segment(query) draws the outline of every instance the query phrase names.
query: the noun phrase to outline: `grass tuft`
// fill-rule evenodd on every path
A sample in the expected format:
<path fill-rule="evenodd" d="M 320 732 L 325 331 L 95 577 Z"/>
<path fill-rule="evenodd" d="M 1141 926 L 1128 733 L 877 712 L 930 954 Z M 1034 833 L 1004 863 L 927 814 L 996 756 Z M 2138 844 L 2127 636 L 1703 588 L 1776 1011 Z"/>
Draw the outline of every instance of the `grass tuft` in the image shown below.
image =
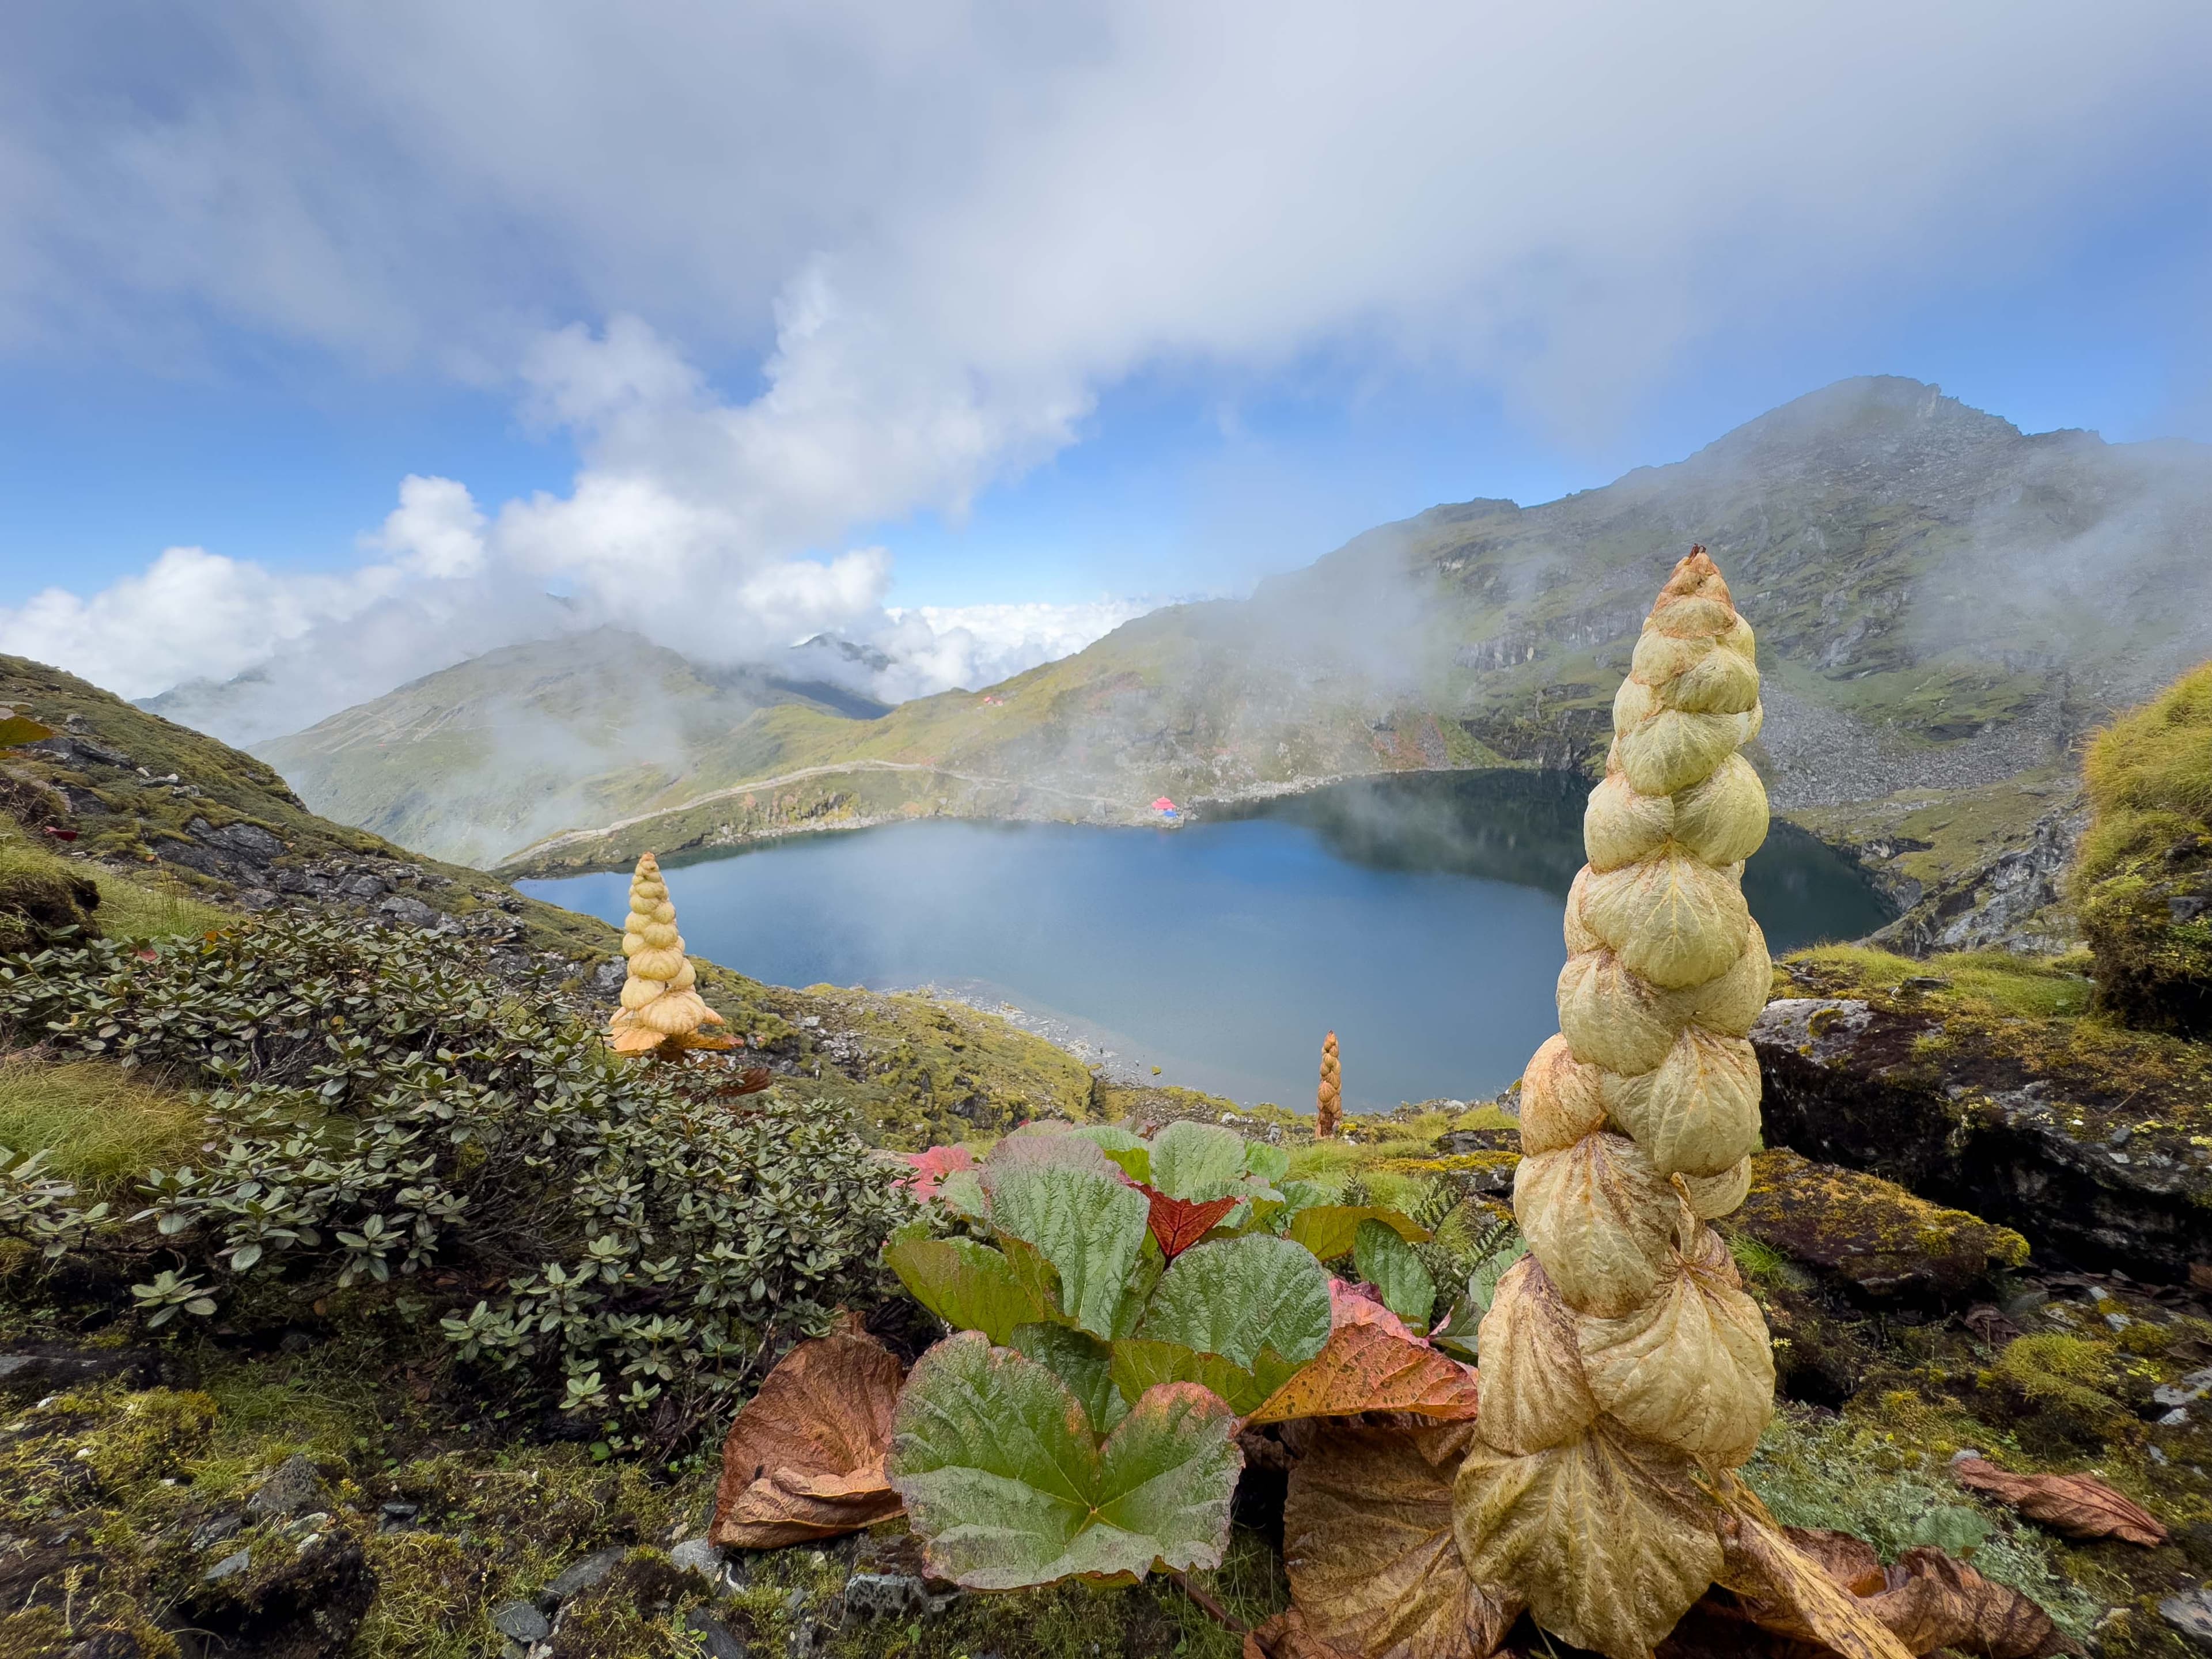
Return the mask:
<path fill-rule="evenodd" d="M 204 1135 L 203 1115 L 188 1098 L 146 1076 L 104 1061 L 82 1060 L 52 1066 L 20 1054 L 0 1060 L 0 1144 L 19 1152 L 46 1151 L 50 1171 L 103 1197 L 125 1191 L 129 1182 L 151 1166 L 170 1167 L 188 1158 Z"/>

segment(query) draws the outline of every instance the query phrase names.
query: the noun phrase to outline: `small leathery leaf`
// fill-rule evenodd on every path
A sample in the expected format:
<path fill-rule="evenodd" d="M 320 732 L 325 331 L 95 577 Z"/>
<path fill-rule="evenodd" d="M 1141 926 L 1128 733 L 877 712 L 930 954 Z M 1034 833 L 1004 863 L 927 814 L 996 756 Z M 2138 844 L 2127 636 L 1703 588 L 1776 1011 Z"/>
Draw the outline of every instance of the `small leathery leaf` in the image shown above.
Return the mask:
<path fill-rule="evenodd" d="M 899 1399 L 888 1467 L 933 1573 L 975 1589 L 1010 1589 L 1076 1576 L 1112 1580 L 1141 1577 L 1157 1563 L 1173 1571 L 1218 1565 L 1228 1539 L 1231 1498 L 1242 1464 L 1233 1411 L 1212 1393 L 1192 1382 L 1169 1382 L 1146 1390 L 1102 1443 L 1095 1436 L 1083 1403 L 1049 1368 L 969 1331 L 941 1342 L 923 1355 Z"/>
<path fill-rule="evenodd" d="M 1619 957 L 1625 965 L 1664 991 L 1699 986 L 1728 971 L 1745 945 L 1750 918 L 1736 878 L 1686 854 L 1670 852 L 1607 874 L 1594 874 L 1583 890 L 1580 917 Z"/>
<path fill-rule="evenodd" d="M 1657 1175 L 1646 1154 L 1628 1138 L 1607 1133 L 1592 1135 L 1562 1151 L 1523 1158 L 1516 1171 L 1514 1208 L 1523 1233 L 1559 1294 L 1577 1310 L 1608 1317 L 1622 1316 L 1652 1293 L 1665 1267 L 1682 1207 L 1680 1194 Z"/>
<path fill-rule="evenodd" d="M 1656 1069 L 1672 1050 L 1683 1023 L 1684 1012 L 1679 996 L 1661 991 L 1627 969 L 1610 949 L 1601 949 L 1570 957 L 1558 977 L 1557 1000 L 1560 1032 L 1576 1060 L 1623 1075 L 1636 1075 Z"/>
<path fill-rule="evenodd" d="M 1520 1135 L 1524 1156 L 1559 1151 L 1601 1127 L 1606 1115 L 1600 1068 L 1577 1060 L 1563 1035 L 1553 1035 L 1539 1049 L 1524 1071 L 1520 1103 Z"/>
<path fill-rule="evenodd" d="M 1590 793 L 1583 817 L 1583 838 L 1590 868 L 1597 872 L 1609 871 L 1645 858 L 1663 845 L 1674 831 L 1676 806 L 1673 797 L 1638 795 L 1628 784 L 1624 774 L 1615 772 L 1607 776 Z"/>
<path fill-rule="evenodd" d="M 1692 1214 L 1701 1220 L 1711 1220 L 1730 1213 L 1739 1207 L 1748 1192 L 1752 1159 L 1747 1156 L 1729 1170 L 1711 1176 L 1677 1176 Z"/>
<path fill-rule="evenodd" d="M 884 1472 L 902 1374 L 898 1360 L 873 1340 L 854 1334 L 841 1333 L 799 1345 L 774 1368 L 752 1399 L 740 1410 L 726 1441 L 710 1537 L 720 1545 L 768 1549 L 857 1530 L 896 1515 L 902 1505 Z"/>
<path fill-rule="evenodd" d="M 1757 1306 L 1734 1282 L 1735 1273 L 1710 1269 L 1698 1260 L 1680 1260 L 1677 1269 L 1654 1297 L 1620 1319 L 1579 1318 L 1574 1329 L 1589 1392 L 1601 1408 L 1632 1434 L 1666 1443 L 1704 1462 L 1733 1467 L 1749 1455 L 1771 1414 L 1774 1373 L 1769 1336 Z"/>
<path fill-rule="evenodd" d="M 1370 1659 L 1462 1659 L 1494 1651 L 1519 1609 L 1517 1602 L 1498 1600 L 1476 1588 L 1462 1562 L 1453 1532 L 1453 1473 L 1468 1442 L 1465 1427 L 1413 1430 L 1331 1423 L 1321 1428 L 1291 1472 L 1284 1511 L 1284 1557 L 1295 1603 L 1307 1632 L 1328 1646 L 1313 1650 Z"/>
<path fill-rule="evenodd" d="M 2168 1529 L 2149 1513 L 2107 1485 L 2090 1476 L 2052 1474 L 2022 1475 L 2004 1471 L 1985 1459 L 1960 1458 L 1951 1465 L 1953 1474 L 1963 1486 L 1996 1498 L 2031 1519 L 2067 1537 L 2086 1539 L 2113 1537 L 2149 1548 L 2165 1542 Z"/>
<path fill-rule="evenodd" d="M 1571 1644 L 1619 1659 L 1644 1659 L 1715 1580 L 1723 1565 L 1717 1508 L 1697 1484 L 1692 1464 L 1662 1447 L 1632 1441 L 1601 1419 L 1571 1441 L 1526 1456 L 1499 1451 L 1479 1439 L 1469 1449 L 1455 1482 L 1454 1520 L 1461 1555 L 1474 1583 L 1493 1595 L 1520 1593 L 1539 1625 Z"/>
<path fill-rule="evenodd" d="M 1621 1091 L 1611 1103 L 1613 1118 L 1648 1152 L 1660 1174 L 1717 1175 L 1729 1169 L 1757 1148 L 1761 1073 L 1751 1043 L 1692 1026 L 1685 1030 L 1649 1080 Z"/>
<path fill-rule="evenodd" d="M 1728 757 L 1708 778 L 1671 798 L 1674 805 L 1674 838 L 1701 860 L 1718 868 L 1746 860 L 1763 844 L 1769 827 L 1769 806 L 1765 789 L 1753 766 L 1739 754 Z"/>
<path fill-rule="evenodd" d="M 1304 1418 L 1352 1416 L 1369 1411 L 1405 1412 L 1445 1421 L 1468 1420 L 1476 1415 L 1480 1400 L 1476 1371 L 1423 1343 L 1405 1339 L 1379 1323 L 1353 1323 L 1337 1327 L 1319 1355 L 1280 1386 L 1247 1420 L 1258 1425 Z"/>
<path fill-rule="evenodd" d="M 1772 988 L 1772 967 L 1762 932 L 1754 920 L 1748 927 L 1746 949 L 1726 974 L 1681 994 L 1691 1018 L 1705 1029 L 1733 1037 L 1746 1037 L 1763 1011 Z"/>
<path fill-rule="evenodd" d="M 1559 1299 L 1539 1262 L 1534 1256 L 1522 1258 L 1502 1276 L 1480 1329 L 1480 1433 L 1488 1443 L 1501 1450 L 1525 1455 L 1561 1443 L 1579 1433 L 1595 1419 L 1600 1408 L 1585 1380 L 1577 1345 L 1575 1316 Z"/>

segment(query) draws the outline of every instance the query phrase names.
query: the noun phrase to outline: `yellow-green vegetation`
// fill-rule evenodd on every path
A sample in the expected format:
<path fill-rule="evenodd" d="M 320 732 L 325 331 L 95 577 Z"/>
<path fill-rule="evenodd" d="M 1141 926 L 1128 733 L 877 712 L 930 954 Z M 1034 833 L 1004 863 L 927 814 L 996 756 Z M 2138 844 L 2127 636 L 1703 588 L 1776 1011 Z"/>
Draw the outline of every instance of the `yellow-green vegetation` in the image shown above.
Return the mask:
<path fill-rule="evenodd" d="M 1771 1149 L 1753 1156 L 1747 1194 L 1729 1224 L 1734 1231 L 1801 1262 L 1829 1272 L 1848 1285 L 1883 1294 L 1917 1288 L 1922 1297 L 1965 1292 L 1996 1273 L 2026 1264 L 2029 1244 L 2020 1234 L 1961 1211 L 1936 1205 L 1881 1177 L 1813 1162 L 1788 1149 Z"/>
<path fill-rule="evenodd" d="M 1934 1545 L 1966 1558 L 1986 1577 L 2018 1590 L 2041 1604 L 2069 1635 L 2080 1640 L 2095 1623 L 2100 1609 L 2065 1573 L 2058 1562 L 2061 1548 L 2000 1508 L 1977 1499 L 1950 1479 L 1943 1463 L 1959 1433 L 1980 1433 L 1985 1427 L 1949 1409 L 1931 1407 L 1915 1394 L 1892 1390 L 1837 1415 L 1789 1407 L 1778 1411 L 1742 1474 L 1777 1518 L 1786 1525 L 1836 1530 L 1866 1540 L 1888 1562 L 1917 1546 Z"/>
<path fill-rule="evenodd" d="M 1949 953 L 1919 960 L 1863 945 L 1833 945 L 1812 947 L 1790 956 L 1780 981 L 1786 994 L 1792 969 L 1844 977 L 1863 988 L 1896 994 L 1910 981 L 1942 981 L 1912 988 L 1919 994 L 1937 994 L 1948 1006 L 1966 1006 L 1988 1015 L 2041 1019 L 2076 1016 L 2087 1012 L 2094 993 L 2087 956 L 2077 953 L 2047 958 L 2026 957 L 1999 951 Z"/>
<path fill-rule="evenodd" d="M 205 1135 L 204 1112 L 180 1091 L 163 1086 L 149 1073 L 93 1060 L 48 1065 L 18 1054 L 0 1057 L 0 1145 L 19 1152 L 46 1152 L 47 1170 L 99 1197 L 125 1196 L 131 1182 L 155 1165 L 171 1165 L 188 1158 Z"/>
<path fill-rule="evenodd" d="M 1779 815 L 1829 842 L 1855 849 L 1883 884 L 1896 890 L 1899 878 L 1929 890 L 2027 842 L 2036 820 L 2072 795 L 2076 781 L 2060 768 L 2033 769 L 1996 783 L 1959 789 L 1923 788 L 1899 791 L 1876 800 L 1794 808 Z"/>
<path fill-rule="evenodd" d="M 2095 960 L 2100 1000 L 2123 1019 L 2142 1027 L 2212 1036 L 2212 663 L 2206 663 L 2098 734 L 2087 752 L 2083 775 L 2096 816 L 2081 847 L 2073 899 Z"/>

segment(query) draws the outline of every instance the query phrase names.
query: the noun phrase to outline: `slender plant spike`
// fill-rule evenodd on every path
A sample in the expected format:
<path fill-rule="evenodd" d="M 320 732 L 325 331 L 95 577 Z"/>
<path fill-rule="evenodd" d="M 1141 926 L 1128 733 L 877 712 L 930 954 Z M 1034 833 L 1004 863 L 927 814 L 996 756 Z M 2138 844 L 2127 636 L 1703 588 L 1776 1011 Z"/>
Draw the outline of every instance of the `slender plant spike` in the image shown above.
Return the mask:
<path fill-rule="evenodd" d="M 1739 753 L 1762 721 L 1752 630 L 1735 612 L 1724 580 L 1700 546 L 1677 566 L 1646 621 L 1615 704 L 1606 777 L 1590 794 L 1584 823 L 1588 863 L 1573 883 L 1565 921 L 1570 957 L 1557 988 L 1561 1032 L 1540 1048 L 1524 1075 L 1516 1211 L 1532 1253 L 1504 1275 L 1482 1324 L 1480 1434 L 1455 1484 L 1454 1530 L 1473 1581 L 1502 1601 L 1522 1601 L 1551 1632 L 1618 1659 L 1643 1659 L 1723 1572 L 1727 1522 L 1714 1492 L 1735 1489 L 1727 1472 L 1747 1459 L 1771 1413 L 1774 1378 L 1769 1334 L 1722 1240 L 1705 1224 L 1741 1202 L 1759 1132 L 1759 1071 L 1747 1035 L 1765 1000 L 1771 973 L 1765 945 L 1740 890 L 1742 862 L 1765 838 L 1769 811 L 1761 781 Z"/>
<path fill-rule="evenodd" d="M 1333 1030 L 1328 1033 L 1323 1045 L 1317 1097 L 1316 1139 L 1333 1139 L 1338 1133 L 1341 1124 L 1341 1090 L 1338 1038 Z"/>
<path fill-rule="evenodd" d="M 676 913 L 653 853 L 647 852 L 639 858 L 631 884 L 623 945 L 629 967 L 619 1007 L 611 1020 L 610 1043 L 619 1053 L 637 1054 L 702 1047 L 730 1047 L 729 1039 L 700 1036 L 701 1025 L 723 1022 L 696 992 L 696 970 L 687 957 L 676 924 Z"/>

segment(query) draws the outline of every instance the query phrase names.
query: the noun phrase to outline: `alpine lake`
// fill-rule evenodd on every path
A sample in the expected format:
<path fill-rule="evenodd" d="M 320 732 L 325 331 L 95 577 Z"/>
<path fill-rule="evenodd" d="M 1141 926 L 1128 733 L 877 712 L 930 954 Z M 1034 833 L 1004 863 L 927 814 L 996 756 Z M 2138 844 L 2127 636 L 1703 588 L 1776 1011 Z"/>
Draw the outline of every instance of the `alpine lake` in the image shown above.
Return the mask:
<path fill-rule="evenodd" d="M 1148 830 L 945 819 L 818 834 L 664 862 L 689 951 L 772 984 L 935 989 L 984 1007 L 1019 1010 L 1019 1020 L 1133 1080 L 1199 1088 L 1242 1102 L 1310 1107 L 1324 1033 L 1339 1033 L 1346 1107 L 1367 1113 L 1418 1100 L 1486 1097 L 1507 1086 L 1555 1025 L 1554 981 L 1564 962 L 1563 902 L 1583 857 L 1580 822 L 1588 785 L 1570 775 L 1498 771 L 1397 775 L 1257 803 L 1206 804 L 1183 826 Z M 1746 896 L 1774 954 L 1819 941 L 1856 939 L 1887 921 L 1892 910 L 1853 864 L 1807 833 L 1778 821 L 1743 875 Z M 628 907 L 626 872 L 519 883 L 532 896 L 620 924 Z"/>

